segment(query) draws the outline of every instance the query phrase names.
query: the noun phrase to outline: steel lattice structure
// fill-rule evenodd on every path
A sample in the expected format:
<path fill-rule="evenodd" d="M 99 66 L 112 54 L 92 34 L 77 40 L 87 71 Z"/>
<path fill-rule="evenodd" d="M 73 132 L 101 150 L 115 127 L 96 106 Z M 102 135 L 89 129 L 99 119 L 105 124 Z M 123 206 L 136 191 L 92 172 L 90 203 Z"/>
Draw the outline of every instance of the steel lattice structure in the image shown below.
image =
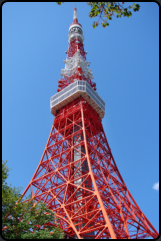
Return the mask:
<path fill-rule="evenodd" d="M 58 93 L 51 98 L 51 111 L 55 117 L 45 149 L 39 164 L 29 184 L 23 194 L 30 193 L 32 198 L 37 202 L 42 201 L 54 212 L 56 217 L 59 217 L 61 226 L 70 237 L 77 238 L 85 238 L 98 239 L 102 238 L 109 239 L 121 239 L 138 238 L 142 239 L 147 237 L 158 238 L 158 233 L 142 212 L 128 190 L 120 174 L 115 162 L 103 129 L 102 123 L 102 119 L 104 115 L 105 105 L 104 101 L 100 98 L 96 92 L 96 84 L 91 81 L 92 73 L 88 68 L 89 64 L 86 60 L 86 54 L 84 50 L 83 43 L 84 38 L 82 28 L 77 19 L 76 7 L 74 10 L 74 19 L 69 29 L 69 47 L 65 64 L 65 69 L 60 72 L 64 76 L 59 82 L 59 86 Z"/>

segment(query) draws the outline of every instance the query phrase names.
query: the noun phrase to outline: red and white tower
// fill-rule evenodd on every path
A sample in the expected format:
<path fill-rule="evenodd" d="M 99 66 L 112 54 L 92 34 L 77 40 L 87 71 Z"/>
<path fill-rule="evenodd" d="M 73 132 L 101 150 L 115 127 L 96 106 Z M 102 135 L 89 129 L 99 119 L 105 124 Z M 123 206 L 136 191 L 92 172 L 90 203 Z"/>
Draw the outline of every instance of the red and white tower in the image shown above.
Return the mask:
<path fill-rule="evenodd" d="M 60 218 L 60 222 L 61 226 L 70 237 L 76 238 L 101 239 L 99 238 L 112 239 L 141 239 L 150 237 L 154 238 L 158 238 L 158 233 L 142 212 L 127 188 L 116 165 L 103 129 L 101 121 L 105 113 L 105 103 L 96 91 L 96 84 L 90 79 L 93 79 L 92 72 L 89 68 L 90 63 L 86 61 L 86 55 L 83 44 L 84 40 L 82 26 L 78 23 L 76 7 L 75 6 L 73 22 L 70 26 L 68 38 L 69 42 L 69 46 L 65 62 L 65 69 L 61 70 L 62 79 L 58 81 L 59 83 L 57 93 L 50 100 L 51 112 L 55 117 L 45 149 L 39 164 L 32 178 L 23 195 L 30 193 L 35 202 L 43 201 L 54 212 L 56 217 Z"/>

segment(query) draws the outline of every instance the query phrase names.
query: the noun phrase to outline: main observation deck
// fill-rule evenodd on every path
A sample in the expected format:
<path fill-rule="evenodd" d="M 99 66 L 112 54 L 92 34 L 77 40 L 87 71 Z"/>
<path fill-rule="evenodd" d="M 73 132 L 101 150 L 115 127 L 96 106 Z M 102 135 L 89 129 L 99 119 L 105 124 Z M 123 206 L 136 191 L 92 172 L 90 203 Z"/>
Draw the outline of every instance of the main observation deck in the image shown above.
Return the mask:
<path fill-rule="evenodd" d="M 51 112 L 54 116 L 56 115 L 56 111 L 80 96 L 81 95 L 92 107 L 98 113 L 101 118 L 103 118 L 105 113 L 105 103 L 102 99 L 93 89 L 86 81 L 75 80 L 75 82 L 71 84 L 56 94 L 50 98 L 50 102 Z"/>

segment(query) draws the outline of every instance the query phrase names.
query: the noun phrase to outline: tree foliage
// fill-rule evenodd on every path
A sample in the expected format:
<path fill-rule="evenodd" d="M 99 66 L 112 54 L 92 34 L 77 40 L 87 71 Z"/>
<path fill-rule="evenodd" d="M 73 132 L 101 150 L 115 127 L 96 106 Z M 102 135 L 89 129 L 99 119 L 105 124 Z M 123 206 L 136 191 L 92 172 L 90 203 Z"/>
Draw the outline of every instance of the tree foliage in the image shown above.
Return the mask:
<path fill-rule="evenodd" d="M 132 14 L 131 10 L 135 11 L 133 12 L 139 11 L 140 7 L 140 5 L 134 3 L 128 7 L 124 7 L 125 2 L 119 3 L 121 2 L 87 2 L 87 3 L 91 8 L 89 15 L 90 18 L 97 17 L 98 17 L 98 20 L 93 22 L 93 28 L 97 27 L 99 25 L 99 21 L 101 20 L 101 24 L 104 28 L 108 26 L 109 24 L 108 20 L 112 20 L 112 17 L 115 16 L 118 18 L 120 17 L 121 19 L 121 16 L 128 17 L 132 16 Z M 59 5 L 61 5 L 62 2 L 55 2 Z"/>
<path fill-rule="evenodd" d="M 2 234 L 4 238 L 9 239 L 64 239 L 64 232 L 60 229 L 58 223 L 56 226 L 56 219 L 53 212 L 43 203 L 34 204 L 34 200 L 29 200 L 31 201 L 26 202 L 20 199 L 19 188 L 13 188 L 7 185 L 6 180 L 8 176 L 9 169 L 6 164 L 7 163 L 2 161 Z M 19 198 L 20 202 L 16 203 Z"/>
<path fill-rule="evenodd" d="M 2 221 L 8 213 L 12 210 L 15 205 L 16 201 L 20 198 L 20 193 L 19 195 L 20 189 L 21 188 L 13 188 L 7 184 L 6 180 L 9 174 L 8 173 L 10 169 L 9 169 L 7 165 L 6 166 L 7 161 L 2 161 Z"/>

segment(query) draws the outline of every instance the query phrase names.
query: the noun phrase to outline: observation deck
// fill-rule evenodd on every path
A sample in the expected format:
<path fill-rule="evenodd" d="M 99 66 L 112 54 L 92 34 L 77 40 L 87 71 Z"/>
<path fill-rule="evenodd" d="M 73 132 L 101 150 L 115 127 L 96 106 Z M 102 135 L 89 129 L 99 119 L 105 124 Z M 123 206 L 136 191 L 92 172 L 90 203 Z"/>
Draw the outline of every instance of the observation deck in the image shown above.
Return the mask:
<path fill-rule="evenodd" d="M 92 107 L 98 113 L 101 118 L 103 118 L 105 113 L 105 103 L 102 99 L 93 89 L 86 81 L 78 80 L 75 79 L 75 82 L 71 84 L 56 94 L 50 98 L 50 102 L 51 112 L 54 116 L 56 115 L 56 111 L 80 96 L 82 96 Z"/>

